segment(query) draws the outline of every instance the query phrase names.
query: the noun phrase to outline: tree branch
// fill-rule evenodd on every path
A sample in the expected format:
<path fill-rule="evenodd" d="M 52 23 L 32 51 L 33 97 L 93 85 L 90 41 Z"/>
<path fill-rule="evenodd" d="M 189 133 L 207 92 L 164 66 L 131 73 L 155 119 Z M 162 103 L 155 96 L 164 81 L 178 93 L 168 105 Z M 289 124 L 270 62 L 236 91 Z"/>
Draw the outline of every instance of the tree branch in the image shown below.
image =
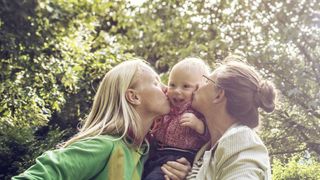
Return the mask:
<path fill-rule="evenodd" d="M 313 72 L 314 70 L 316 80 L 318 81 L 316 82 L 320 82 L 320 73 L 319 73 L 320 71 L 318 70 L 317 69 L 315 66 L 317 64 L 311 56 L 306 50 L 305 47 L 304 47 L 299 43 L 295 42 L 296 46 L 298 47 L 301 52 L 306 58 L 310 62 Z"/>
<path fill-rule="evenodd" d="M 273 152 L 270 153 L 271 157 L 273 155 L 286 154 L 290 154 L 302 152 L 307 150 L 307 148 L 303 148 L 301 149 L 297 149 L 285 151 Z"/>

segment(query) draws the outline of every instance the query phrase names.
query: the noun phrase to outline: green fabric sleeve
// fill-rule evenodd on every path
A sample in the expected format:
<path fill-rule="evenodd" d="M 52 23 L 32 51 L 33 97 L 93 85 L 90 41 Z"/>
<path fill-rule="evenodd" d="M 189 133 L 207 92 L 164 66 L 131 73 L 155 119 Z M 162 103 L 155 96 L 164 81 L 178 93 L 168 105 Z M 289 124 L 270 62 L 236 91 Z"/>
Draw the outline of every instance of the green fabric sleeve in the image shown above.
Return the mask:
<path fill-rule="evenodd" d="M 65 148 L 45 152 L 45 153 L 36 159 L 36 163 L 23 173 L 19 175 L 12 178 L 13 180 L 24 179 L 44 179 L 48 180 L 53 179 L 61 179 L 65 180 L 74 179 L 80 180 L 81 179 L 91 179 L 101 171 L 106 165 L 113 148 L 113 142 L 105 136 L 99 136 L 94 138 L 80 141 L 74 143 Z"/>

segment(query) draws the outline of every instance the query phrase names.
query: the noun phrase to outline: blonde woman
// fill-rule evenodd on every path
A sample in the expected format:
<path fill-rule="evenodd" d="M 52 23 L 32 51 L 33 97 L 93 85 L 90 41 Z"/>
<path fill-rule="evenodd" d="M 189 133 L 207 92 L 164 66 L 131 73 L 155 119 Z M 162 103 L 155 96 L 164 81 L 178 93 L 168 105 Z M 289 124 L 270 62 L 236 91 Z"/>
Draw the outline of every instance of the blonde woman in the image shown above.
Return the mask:
<path fill-rule="evenodd" d="M 192 169 L 187 178 L 188 179 L 215 180 L 246 179 L 255 179 L 267 180 L 271 179 L 271 170 L 267 148 L 253 129 L 259 125 L 259 108 L 267 112 L 273 111 L 275 107 L 275 100 L 276 92 L 272 83 L 260 77 L 253 67 L 237 60 L 237 57 L 228 57 L 223 64 L 216 69 L 210 76 L 203 76 L 208 81 L 205 85 L 200 87 L 194 94 L 192 103 L 192 107 L 204 115 L 212 139 L 199 151 L 195 159 Z"/>
<path fill-rule="evenodd" d="M 91 111 L 81 129 L 75 136 L 65 143 L 63 148 L 51 151 L 48 151 L 36 159 L 36 163 L 23 173 L 11 179 L 61 179 L 65 180 L 70 179 L 101 179 L 122 180 L 141 179 L 143 164 L 148 153 L 149 147 L 145 137 L 154 119 L 169 112 L 170 109 L 168 100 L 164 92 L 165 88 L 161 83 L 159 77 L 152 68 L 151 68 L 141 60 L 133 60 L 123 62 L 115 67 L 107 73 L 101 83 L 95 96 Z M 174 171 L 166 171 L 167 175 L 174 179 L 183 179 L 190 168 L 187 160 L 183 158 L 176 162 L 170 162 L 174 164 Z"/>

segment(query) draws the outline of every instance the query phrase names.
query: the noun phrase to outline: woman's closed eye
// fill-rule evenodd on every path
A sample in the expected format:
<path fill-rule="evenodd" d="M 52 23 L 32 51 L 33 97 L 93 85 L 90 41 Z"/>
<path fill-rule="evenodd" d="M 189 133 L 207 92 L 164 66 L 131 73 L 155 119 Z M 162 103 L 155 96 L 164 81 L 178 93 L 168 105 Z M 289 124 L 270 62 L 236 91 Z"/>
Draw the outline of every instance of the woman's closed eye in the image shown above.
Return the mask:
<path fill-rule="evenodd" d="M 188 84 L 184 84 L 186 85 L 182 85 L 184 86 L 182 87 L 186 89 L 193 88 L 193 86 Z"/>
<path fill-rule="evenodd" d="M 175 84 L 171 83 L 170 82 L 169 87 L 170 87 L 174 88 L 175 86 Z"/>

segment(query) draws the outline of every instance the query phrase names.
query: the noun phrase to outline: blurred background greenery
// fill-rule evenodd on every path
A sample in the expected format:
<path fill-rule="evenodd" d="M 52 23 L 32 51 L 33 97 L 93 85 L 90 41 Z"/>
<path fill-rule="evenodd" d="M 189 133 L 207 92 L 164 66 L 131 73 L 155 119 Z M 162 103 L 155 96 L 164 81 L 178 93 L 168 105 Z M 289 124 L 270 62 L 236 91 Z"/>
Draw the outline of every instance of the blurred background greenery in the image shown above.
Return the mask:
<path fill-rule="evenodd" d="M 268 0 L 156 0 L 148 1 L 96 0 L 0 0 L 0 167 L 0 179 L 7 179 L 21 172 L 34 163 L 35 158 L 46 150 L 51 149 L 74 134 L 80 121 L 84 119 L 90 108 L 94 94 L 100 81 L 106 72 L 115 65 L 129 58 L 138 56 L 147 60 L 162 75 L 164 82 L 172 65 L 185 57 L 194 56 L 202 58 L 213 68 L 215 63 L 220 61 L 229 54 L 236 54 L 244 57 L 266 77 L 274 82 L 279 90 L 280 96 L 276 111 L 272 114 L 262 114 L 259 132 L 270 152 L 274 179 L 320 179 L 320 32 L 320 4 L 319 0 L 286 1 Z"/>

